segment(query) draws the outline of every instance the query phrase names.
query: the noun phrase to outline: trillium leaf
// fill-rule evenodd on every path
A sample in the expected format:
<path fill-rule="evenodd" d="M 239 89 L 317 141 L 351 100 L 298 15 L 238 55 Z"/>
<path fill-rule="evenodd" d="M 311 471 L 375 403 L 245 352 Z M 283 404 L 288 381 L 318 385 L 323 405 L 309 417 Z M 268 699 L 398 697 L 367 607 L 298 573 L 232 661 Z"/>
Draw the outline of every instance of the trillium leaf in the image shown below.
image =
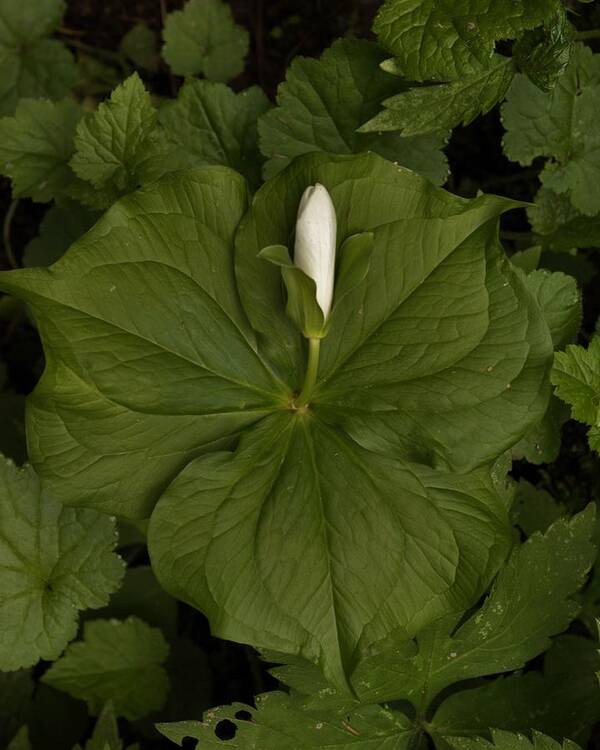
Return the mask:
<path fill-rule="evenodd" d="M 66 508 L 41 490 L 38 478 L 30 467 L 18 469 L 9 461 L 0 456 L 0 610 L 2 622 L 0 637 L 0 669 L 13 670 L 32 665 L 42 658 L 49 660 L 57 658 L 66 645 L 76 635 L 78 610 L 97 608 L 107 603 L 109 595 L 119 586 L 123 573 L 123 564 L 112 551 L 116 543 L 115 521 L 91 511 Z"/>
<path fill-rule="evenodd" d="M 310 660 L 319 661 L 330 679 L 340 686 L 355 662 L 363 643 L 370 643 L 397 629 L 415 633 L 424 622 L 450 608 L 460 609 L 465 590 L 481 591 L 506 548 L 507 536 L 502 503 L 485 476 L 465 478 L 441 474 L 369 453 L 310 416 L 291 419 L 286 415 L 270 417 L 247 434 L 236 454 L 216 454 L 193 461 L 163 495 L 150 521 L 149 545 L 154 567 L 163 586 L 208 614 L 215 633 L 225 638 L 292 652 L 302 643 L 301 653 Z M 242 511 L 247 521 L 242 526 L 234 522 Z M 243 621 L 228 612 L 244 612 Z M 212 581 L 218 570 L 219 587 Z M 480 570 L 471 569 L 477 559 Z M 369 566 L 377 572 L 367 576 Z"/>
<path fill-rule="evenodd" d="M 248 205 L 244 181 L 228 169 L 212 168 L 169 180 L 118 203 L 81 241 L 93 252 L 69 253 L 50 269 L 26 270 L 29 302 L 49 324 L 47 344 L 53 352 L 40 385 L 29 405 L 30 451 L 39 467 L 46 462 L 45 479 L 68 502 L 80 504 L 80 493 L 89 491 L 84 503 L 128 517 L 147 517 L 166 484 L 189 460 L 216 441 L 230 438 L 281 402 L 280 386 L 253 350 L 253 334 L 246 321 L 235 290 L 230 249 L 235 231 Z M 64 348 L 66 329 L 78 327 L 82 336 L 75 350 Z M 72 273 L 79 279 L 76 285 L 69 283 Z M 97 426 L 90 434 L 89 419 Z M 95 377 L 86 375 L 90 366 Z"/>
<path fill-rule="evenodd" d="M 0 286 L 27 301 L 36 316 L 47 355 L 46 372 L 29 402 L 28 430 L 31 456 L 47 483 L 66 503 L 86 505 L 129 518 L 151 517 L 149 540 L 155 574 L 165 589 L 208 612 L 214 631 L 225 637 L 304 656 L 318 663 L 339 687 L 369 646 L 393 631 L 412 634 L 446 611 L 460 612 L 483 592 L 505 557 L 510 540 L 507 497 L 486 466 L 538 422 L 547 406 L 552 346 L 550 331 L 531 292 L 503 254 L 497 238 L 498 216 L 515 203 L 484 195 L 472 201 L 457 198 L 373 154 L 335 157 L 316 153 L 302 157 L 257 193 L 249 207 L 245 181 L 227 168 L 211 167 L 171 176 L 121 200 L 50 269 L 27 269 L 1 274 Z M 317 384 L 310 404 L 294 408 L 306 363 L 305 339 L 287 314 L 280 269 L 257 256 L 267 245 L 291 246 L 300 198 L 308 185 L 324 184 L 336 208 L 340 248 L 354 235 L 373 234 L 367 274 L 334 307 L 322 349 Z"/>
<path fill-rule="evenodd" d="M 169 647 L 160 630 L 149 626 L 137 617 L 131 617 L 124 621 L 112 620 L 96 620 L 85 623 L 83 631 L 83 640 L 71 644 L 63 655 L 42 675 L 43 682 L 76 698 L 86 701 L 91 714 L 98 715 L 109 700 L 113 703 L 116 715 L 135 720 L 161 708 L 166 701 L 168 690 L 168 677 L 163 665 L 169 653 Z"/>

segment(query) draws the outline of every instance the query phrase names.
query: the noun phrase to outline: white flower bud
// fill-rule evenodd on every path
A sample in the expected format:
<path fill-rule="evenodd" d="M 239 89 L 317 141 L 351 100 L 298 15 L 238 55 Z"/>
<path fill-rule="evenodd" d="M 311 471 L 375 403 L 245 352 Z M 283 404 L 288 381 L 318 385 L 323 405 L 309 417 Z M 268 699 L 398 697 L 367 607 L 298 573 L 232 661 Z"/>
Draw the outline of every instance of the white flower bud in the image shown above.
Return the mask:
<path fill-rule="evenodd" d="M 316 298 L 326 320 L 331 308 L 334 286 L 337 221 L 334 206 L 328 191 L 323 185 L 317 184 L 307 188 L 302 196 L 297 217 L 294 256 L 294 264 L 316 282 Z"/>

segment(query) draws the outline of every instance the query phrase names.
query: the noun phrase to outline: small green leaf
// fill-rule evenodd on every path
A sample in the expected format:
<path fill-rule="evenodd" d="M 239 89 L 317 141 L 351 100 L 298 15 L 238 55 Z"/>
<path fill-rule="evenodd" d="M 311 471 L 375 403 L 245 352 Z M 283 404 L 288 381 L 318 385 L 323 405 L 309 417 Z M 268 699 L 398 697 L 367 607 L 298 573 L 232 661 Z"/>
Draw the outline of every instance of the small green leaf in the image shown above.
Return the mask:
<path fill-rule="evenodd" d="M 600 90 L 600 55 L 594 55 L 590 49 L 581 44 L 576 44 L 572 58 L 564 74 L 550 93 L 544 93 L 524 75 L 517 75 L 507 95 L 507 100 L 502 109 L 502 117 L 506 132 L 503 143 L 506 155 L 524 166 L 530 165 L 536 157 L 543 156 L 549 159 L 540 177 L 543 185 L 558 194 L 567 194 L 574 208 L 582 214 L 593 216 L 600 212 L 600 125 L 597 115 L 597 103 Z"/>
<path fill-rule="evenodd" d="M 139 22 L 128 31 L 122 39 L 120 45 L 121 51 L 137 66 L 145 70 L 152 72 L 157 72 L 159 63 L 158 42 L 158 35 L 143 22 Z"/>
<path fill-rule="evenodd" d="M 560 0 L 460 0 L 450 3 L 439 0 L 386 0 L 379 12 L 374 24 L 374 30 L 381 45 L 395 56 L 397 65 L 407 78 L 418 81 L 459 79 L 490 67 L 496 40 L 517 38 L 523 31 L 534 28 L 555 14 L 560 6 Z"/>
<path fill-rule="evenodd" d="M 185 76 L 203 74 L 208 80 L 226 82 L 236 77 L 243 71 L 245 58 L 249 47 L 249 34 L 245 29 L 235 24 L 229 5 L 221 0 L 188 0 L 183 10 L 168 13 L 163 32 L 164 45 L 162 55 L 174 74 Z"/>
<path fill-rule="evenodd" d="M 83 112 L 78 104 L 71 100 L 55 103 L 44 100 L 24 99 L 19 102 L 14 116 L 0 119 L 0 172 L 12 180 L 14 197 L 29 197 L 38 202 L 46 202 L 60 197 L 76 178 L 69 165 L 75 147 L 73 141 L 76 129 Z"/>
<path fill-rule="evenodd" d="M 495 55 L 494 62 L 490 67 L 463 77 L 456 81 L 426 86 L 414 87 L 383 101 L 385 109 L 358 130 L 363 133 L 378 131 L 400 131 L 405 136 L 413 136 L 434 133 L 453 128 L 461 124 L 467 125 L 481 114 L 485 114 L 503 99 L 514 77 L 514 68 L 512 60 Z"/>
<path fill-rule="evenodd" d="M 530 290 L 535 297 L 547 323 L 550 331 L 555 349 L 563 349 L 569 344 L 575 341 L 581 324 L 582 316 L 582 301 L 575 279 L 563 273 L 541 269 L 530 272 L 526 277 L 526 282 Z"/>
<path fill-rule="evenodd" d="M 255 189 L 260 184 L 263 159 L 258 147 L 257 119 L 271 107 L 269 101 L 261 88 L 255 86 L 236 94 L 224 84 L 201 80 L 188 80 L 181 89 L 176 100 L 161 107 L 159 117 L 169 139 L 181 152 L 182 163 L 187 167 L 217 164 L 231 167 L 244 175 Z"/>
<path fill-rule="evenodd" d="M 590 446 L 597 451 L 600 446 L 599 440 L 600 414 L 600 335 L 592 339 L 587 349 L 580 346 L 571 345 L 567 347 L 565 351 L 556 353 L 554 365 L 551 375 L 551 379 L 556 388 L 556 394 L 571 407 L 572 417 L 587 424 L 592 428 L 589 433 Z"/>
<path fill-rule="evenodd" d="M 287 292 L 287 300 L 286 311 L 306 338 L 319 338 L 323 337 L 324 317 L 316 298 L 316 282 L 294 264 L 290 258 L 288 248 L 282 245 L 273 245 L 265 248 L 259 253 L 259 257 L 281 268 L 281 273 Z"/>
<path fill-rule="evenodd" d="M 286 167 L 293 158 L 301 154 L 316 151 L 344 154 L 371 151 L 422 174 L 438 184 L 445 182 L 448 171 L 446 159 L 440 150 L 445 144 L 445 127 L 442 122 L 433 135 L 404 138 L 398 134 L 362 133 L 357 130 L 378 112 L 381 101 L 397 93 L 399 86 L 395 79 L 381 70 L 379 65 L 385 57 L 374 43 L 363 40 L 338 40 L 318 60 L 299 57 L 294 59 L 278 92 L 278 106 L 260 119 L 259 126 L 261 149 L 269 159 L 265 167 L 265 177 L 271 177 Z"/>
<path fill-rule="evenodd" d="M 572 27 L 568 21 L 565 8 L 560 6 L 556 15 L 550 19 L 542 26 L 527 32 L 514 44 L 513 55 L 521 71 L 525 73 L 534 84 L 543 91 L 551 91 L 559 77 L 563 74 L 571 58 L 574 33 Z"/>
<path fill-rule="evenodd" d="M 35 664 L 41 658 L 49 660 L 56 659 L 77 632 L 78 610 L 103 606 L 120 583 L 123 573 L 123 564 L 112 551 L 116 543 L 115 521 L 90 510 L 67 509 L 40 489 L 38 478 L 30 467 L 18 470 L 8 459 L 0 458 L 0 612 L 3 625 L 0 634 L 0 669 L 11 670 Z"/>
<path fill-rule="evenodd" d="M 317 708 L 306 709 L 301 698 L 289 696 L 282 692 L 272 692 L 257 696 L 255 708 L 239 703 L 209 710 L 205 713 L 203 722 L 193 721 L 157 725 L 160 733 L 183 748 L 185 738 L 197 739 L 201 748 L 225 748 L 229 744 L 219 739 L 215 731 L 220 723 L 226 720 L 236 725 L 235 747 L 260 750 L 301 750 L 351 747 L 378 750 L 399 750 L 409 747 L 409 742 L 416 731 L 411 721 L 401 713 L 379 706 L 360 707 L 344 715 L 338 715 L 330 711 Z M 240 713 L 248 714 L 251 718 L 240 718 Z"/>
<path fill-rule="evenodd" d="M 1 0 L 0 5 L 0 115 L 13 115 L 19 99 L 44 97 L 52 99 L 60 99 L 66 96 L 78 77 L 77 67 L 72 55 L 60 41 L 46 38 L 59 27 L 66 5 L 65 0 Z"/>
<path fill-rule="evenodd" d="M 93 208 L 104 208 L 126 193 L 133 191 L 141 185 L 154 180 L 169 170 L 168 157 L 169 150 L 163 133 L 157 126 L 158 115 L 151 102 L 150 96 L 136 72 L 112 93 L 110 100 L 101 104 L 96 112 L 80 121 L 75 136 L 76 152 L 69 163 L 77 176 L 90 183 L 96 191 L 80 186 L 74 186 L 70 193 L 74 198 L 82 200 Z"/>
<path fill-rule="evenodd" d="M 163 707 L 166 700 L 169 687 L 167 674 L 163 666 L 169 652 L 169 647 L 159 629 L 150 627 L 137 617 L 131 617 L 124 621 L 112 620 L 98 620 L 86 622 L 83 629 L 83 640 L 71 644 L 64 653 L 42 677 L 42 682 L 87 702 L 91 714 L 98 715 L 109 700 L 113 703 L 115 714 L 133 721 Z"/>

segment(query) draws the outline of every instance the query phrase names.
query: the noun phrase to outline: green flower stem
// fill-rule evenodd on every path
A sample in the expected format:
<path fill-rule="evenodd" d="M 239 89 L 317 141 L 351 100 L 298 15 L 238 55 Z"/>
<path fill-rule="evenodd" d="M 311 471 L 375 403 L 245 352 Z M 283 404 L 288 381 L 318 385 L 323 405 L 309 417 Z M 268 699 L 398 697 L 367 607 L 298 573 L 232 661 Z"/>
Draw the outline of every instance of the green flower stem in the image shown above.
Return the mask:
<path fill-rule="evenodd" d="M 319 361 L 320 347 L 321 339 L 317 338 L 308 338 L 309 346 L 308 359 L 304 382 L 302 390 L 295 402 L 295 407 L 298 409 L 307 405 L 311 397 L 316 383 Z"/>

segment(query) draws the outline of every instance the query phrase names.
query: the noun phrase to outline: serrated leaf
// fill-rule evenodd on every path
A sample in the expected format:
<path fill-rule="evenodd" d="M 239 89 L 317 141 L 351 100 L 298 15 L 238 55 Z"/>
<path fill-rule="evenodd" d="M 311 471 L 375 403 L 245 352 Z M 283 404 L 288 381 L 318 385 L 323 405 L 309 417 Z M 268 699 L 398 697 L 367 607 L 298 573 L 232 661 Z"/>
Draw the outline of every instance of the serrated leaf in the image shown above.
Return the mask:
<path fill-rule="evenodd" d="M 56 262 L 72 244 L 91 228 L 100 214 L 71 202 L 63 206 L 54 204 L 46 213 L 40 225 L 39 235 L 32 240 L 26 245 L 23 256 L 23 264 L 28 267 L 49 266 Z"/>
<path fill-rule="evenodd" d="M 600 337 L 594 337 L 590 343 L 588 349 L 574 345 L 568 346 L 564 352 L 556 352 L 551 378 L 556 388 L 557 395 L 571 407 L 572 417 L 595 428 L 600 422 Z"/>
<path fill-rule="evenodd" d="M 175 101 L 164 106 L 160 111 L 160 120 L 165 127 L 168 138 L 179 148 L 186 167 L 217 164 L 231 167 L 245 176 L 254 188 L 260 184 L 263 159 L 258 147 L 257 119 L 270 108 L 270 103 L 261 88 L 255 86 L 237 94 L 223 84 L 200 80 L 189 80 L 182 87 Z"/>
<path fill-rule="evenodd" d="M 58 28 L 66 8 L 65 0 L 23 0 L 19 2 L 3 0 L 0 4 L 0 115 L 12 115 L 20 98 L 46 97 L 52 99 L 60 99 L 66 96 L 77 80 L 77 68 L 71 54 L 61 42 L 46 38 Z"/>
<path fill-rule="evenodd" d="M 456 612 L 482 592 L 505 556 L 508 542 L 507 498 L 485 465 L 521 438 L 546 410 L 552 349 L 550 333 L 530 292 L 503 254 L 497 238 L 498 215 L 514 204 L 494 197 L 461 200 L 372 154 L 346 157 L 312 154 L 302 157 L 255 195 L 250 208 L 243 178 L 220 166 L 174 175 L 119 202 L 51 269 L 26 269 L 1 275 L 2 287 L 28 300 L 36 315 L 47 355 L 46 370 L 29 407 L 31 453 L 49 485 L 70 503 L 85 503 L 127 517 L 147 517 L 162 496 L 151 523 L 150 544 L 156 575 L 172 591 L 212 613 L 212 629 L 223 636 L 305 656 L 321 663 L 340 685 L 348 667 L 367 646 L 393 629 L 418 628 L 450 606 Z M 336 209 L 340 244 L 353 234 L 374 233 L 369 273 L 332 311 L 330 332 L 322 344 L 318 381 L 308 409 L 292 408 L 305 371 L 305 342 L 286 314 L 279 270 L 256 257 L 262 248 L 290 240 L 303 190 L 319 182 L 330 191 Z M 182 549 L 189 551 L 188 571 L 172 576 Z M 401 590 L 410 579 L 416 587 L 407 596 Z M 350 512 L 361 521 L 357 529 L 347 522 Z M 197 514 L 200 526 L 183 521 Z"/>
<path fill-rule="evenodd" d="M 586 215 L 592 216 L 600 213 L 600 192 L 597 187 L 600 182 L 600 124 L 597 117 L 597 103 L 600 92 L 600 55 L 594 55 L 588 47 L 578 44 L 565 74 L 561 76 L 552 92 L 544 93 L 523 74 L 515 77 L 502 110 L 503 123 L 507 131 L 503 139 L 504 150 L 509 158 L 525 166 L 531 164 L 536 157 L 542 156 L 550 158 L 541 174 L 542 184 L 557 193 L 566 193 L 575 209 Z"/>
<path fill-rule="evenodd" d="M 13 197 L 29 197 L 38 202 L 46 202 L 60 197 L 76 178 L 68 164 L 74 152 L 73 138 L 82 113 L 80 106 L 72 100 L 54 103 L 46 100 L 22 99 L 19 103 L 14 117 L 5 117 L 0 120 L 0 173 L 12 179 Z"/>
<path fill-rule="evenodd" d="M 0 669 L 13 670 L 35 664 L 40 658 L 51 660 L 57 658 L 68 642 L 76 633 L 79 610 L 101 606 L 107 602 L 109 594 L 117 588 L 123 575 L 122 562 L 112 551 L 116 543 L 114 521 L 91 510 L 75 510 L 66 508 L 40 489 L 39 480 L 31 468 L 18 469 L 9 461 L 2 457 L 0 467 L 0 610 L 3 626 L 0 632 Z"/>
<path fill-rule="evenodd" d="M 184 76 L 201 74 L 213 81 L 226 82 L 243 72 L 244 62 L 249 46 L 249 34 L 245 29 L 235 23 L 229 6 L 221 0 L 188 0 L 183 9 L 168 14 L 163 31 L 164 46 L 162 54 L 173 73 Z"/>
<path fill-rule="evenodd" d="M 494 65 L 455 81 L 426 86 L 414 87 L 387 99 L 383 102 L 385 109 L 359 128 L 359 132 L 388 131 L 401 131 L 404 136 L 413 136 L 440 132 L 440 130 L 449 130 L 461 124 L 468 125 L 478 116 L 489 112 L 498 102 L 502 101 L 514 77 L 514 67 L 511 59 L 496 55 Z"/>
<path fill-rule="evenodd" d="M 64 654 L 43 674 L 42 681 L 56 689 L 64 691 L 75 697 L 86 701 L 91 714 L 98 715 L 109 700 L 113 704 L 115 714 L 133 721 L 161 708 L 165 703 L 169 687 L 167 674 L 163 666 L 169 652 L 169 647 L 159 629 L 151 627 L 138 618 L 131 617 L 123 621 L 111 619 L 86 622 L 83 628 L 83 640 L 70 644 Z"/>
<path fill-rule="evenodd" d="M 440 150 L 445 144 L 445 127 L 442 122 L 432 135 L 404 138 L 396 134 L 358 133 L 357 129 L 378 112 L 382 100 L 397 92 L 399 85 L 393 77 L 383 72 L 379 66 L 385 57 L 374 43 L 363 40 L 338 40 L 318 60 L 296 57 L 287 72 L 286 81 L 279 87 L 277 107 L 260 119 L 259 126 L 261 150 L 269 159 L 265 167 L 265 177 L 271 177 L 286 167 L 293 158 L 312 151 L 321 151 L 342 154 L 372 151 L 392 161 L 415 170 L 439 185 L 445 181 L 448 171 L 446 159 Z"/>
<path fill-rule="evenodd" d="M 448 739 L 453 750 L 580 750 L 579 746 L 568 740 L 560 742 L 539 733 L 533 733 L 531 740 L 522 733 L 512 733 L 499 730 L 491 730 L 492 742 L 479 737 L 459 737 Z"/>
<path fill-rule="evenodd" d="M 579 741 L 585 746 L 589 723 L 581 717 L 581 696 L 577 676 L 571 673 L 565 681 L 564 676 L 543 675 L 537 672 L 529 672 L 499 678 L 483 685 L 454 693 L 441 704 L 430 724 L 430 730 L 439 748 L 446 748 L 444 737 L 479 736 L 489 739 L 491 728 L 507 731 L 542 731 L 560 741 L 565 737 Z"/>
<path fill-rule="evenodd" d="M 130 29 L 121 40 L 120 47 L 121 51 L 137 66 L 145 70 L 152 72 L 157 72 L 159 63 L 158 42 L 157 34 L 143 22 L 139 22 Z"/>
<path fill-rule="evenodd" d="M 575 340 L 579 331 L 582 317 L 582 301 L 576 282 L 572 277 L 560 272 L 551 272 L 545 269 L 538 269 L 526 275 L 526 282 L 530 290 L 535 297 L 547 323 L 550 331 L 555 349 L 563 349 Z"/>
<path fill-rule="evenodd" d="M 95 190 L 76 185 L 69 191 L 71 196 L 82 201 L 93 208 L 103 208 L 114 202 L 122 195 L 132 191 L 141 185 L 154 180 L 169 170 L 168 157 L 169 150 L 163 133 L 157 126 L 158 115 L 138 74 L 135 73 L 113 92 L 109 100 L 101 104 L 96 112 L 80 121 L 75 134 L 75 152 L 69 164 L 80 179 L 90 183 Z"/>
<path fill-rule="evenodd" d="M 567 195 L 556 193 L 549 189 L 542 187 L 537 193 L 535 201 L 536 205 L 528 209 L 528 216 L 534 230 L 538 235 L 538 240 L 545 250 L 557 252 L 569 251 L 577 248 L 600 247 L 600 216 L 590 217 L 582 215 L 572 205 Z"/>
<path fill-rule="evenodd" d="M 543 91 L 551 91 L 559 77 L 563 74 L 571 58 L 574 33 L 572 27 L 568 21 L 566 11 L 561 5 L 553 18 L 548 19 L 544 25 L 526 32 L 514 45 L 513 52 L 515 60 L 521 71 L 525 73 L 534 84 Z"/>
<path fill-rule="evenodd" d="M 458 0 L 454 3 L 443 0 L 386 0 L 379 12 L 373 27 L 381 45 L 394 55 L 398 66 L 407 78 L 418 81 L 457 79 L 489 67 L 496 39 L 516 39 L 523 31 L 536 27 L 556 12 L 560 5 L 558 0 Z"/>
<path fill-rule="evenodd" d="M 202 748 L 238 747 L 247 750 L 307 750 L 311 748 L 334 748 L 350 746 L 358 749 L 371 750 L 406 750 L 415 732 L 414 725 L 400 712 L 377 706 L 369 706 L 356 709 L 345 716 L 340 716 L 326 710 L 306 709 L 300 699 L 291 697 L 280 691 L 258 695 L 255 708 L 239 703 L 212 709 L 204 714 L 204 722 L 194 721 L 157 725 L 160 733 L 183 748 L 185 737 L 198 740 Z M 236 728 L 235 741 L 222 742 L 214 731 L 222 721 L 232 722 Z"/>
<path fill-rule="evenodd" d="M 416 638 L 419 649 L 415 657 L 407 656 L 404 650 L 386 649 L 364 661 L 351 678 L 361 700 L 378 701 L 409 699 L 419 711 L 424 711 L 443 689 L 463 680 L 518 669 L 550 646 L 550 637 L 564 630 L 577 613 L 578 605 L 573 597 L 582 585 L 597 551 L 590 540 L 593 523 L 593 506 L 571 519 L 561 519 L 555 522 L 543 536 L 536 533 L 514 550 L 506 565 L 502 568 L 484 604 L 460 624 L 460 618 L 455 616 L 443 618 L 422 631 Z"/>

